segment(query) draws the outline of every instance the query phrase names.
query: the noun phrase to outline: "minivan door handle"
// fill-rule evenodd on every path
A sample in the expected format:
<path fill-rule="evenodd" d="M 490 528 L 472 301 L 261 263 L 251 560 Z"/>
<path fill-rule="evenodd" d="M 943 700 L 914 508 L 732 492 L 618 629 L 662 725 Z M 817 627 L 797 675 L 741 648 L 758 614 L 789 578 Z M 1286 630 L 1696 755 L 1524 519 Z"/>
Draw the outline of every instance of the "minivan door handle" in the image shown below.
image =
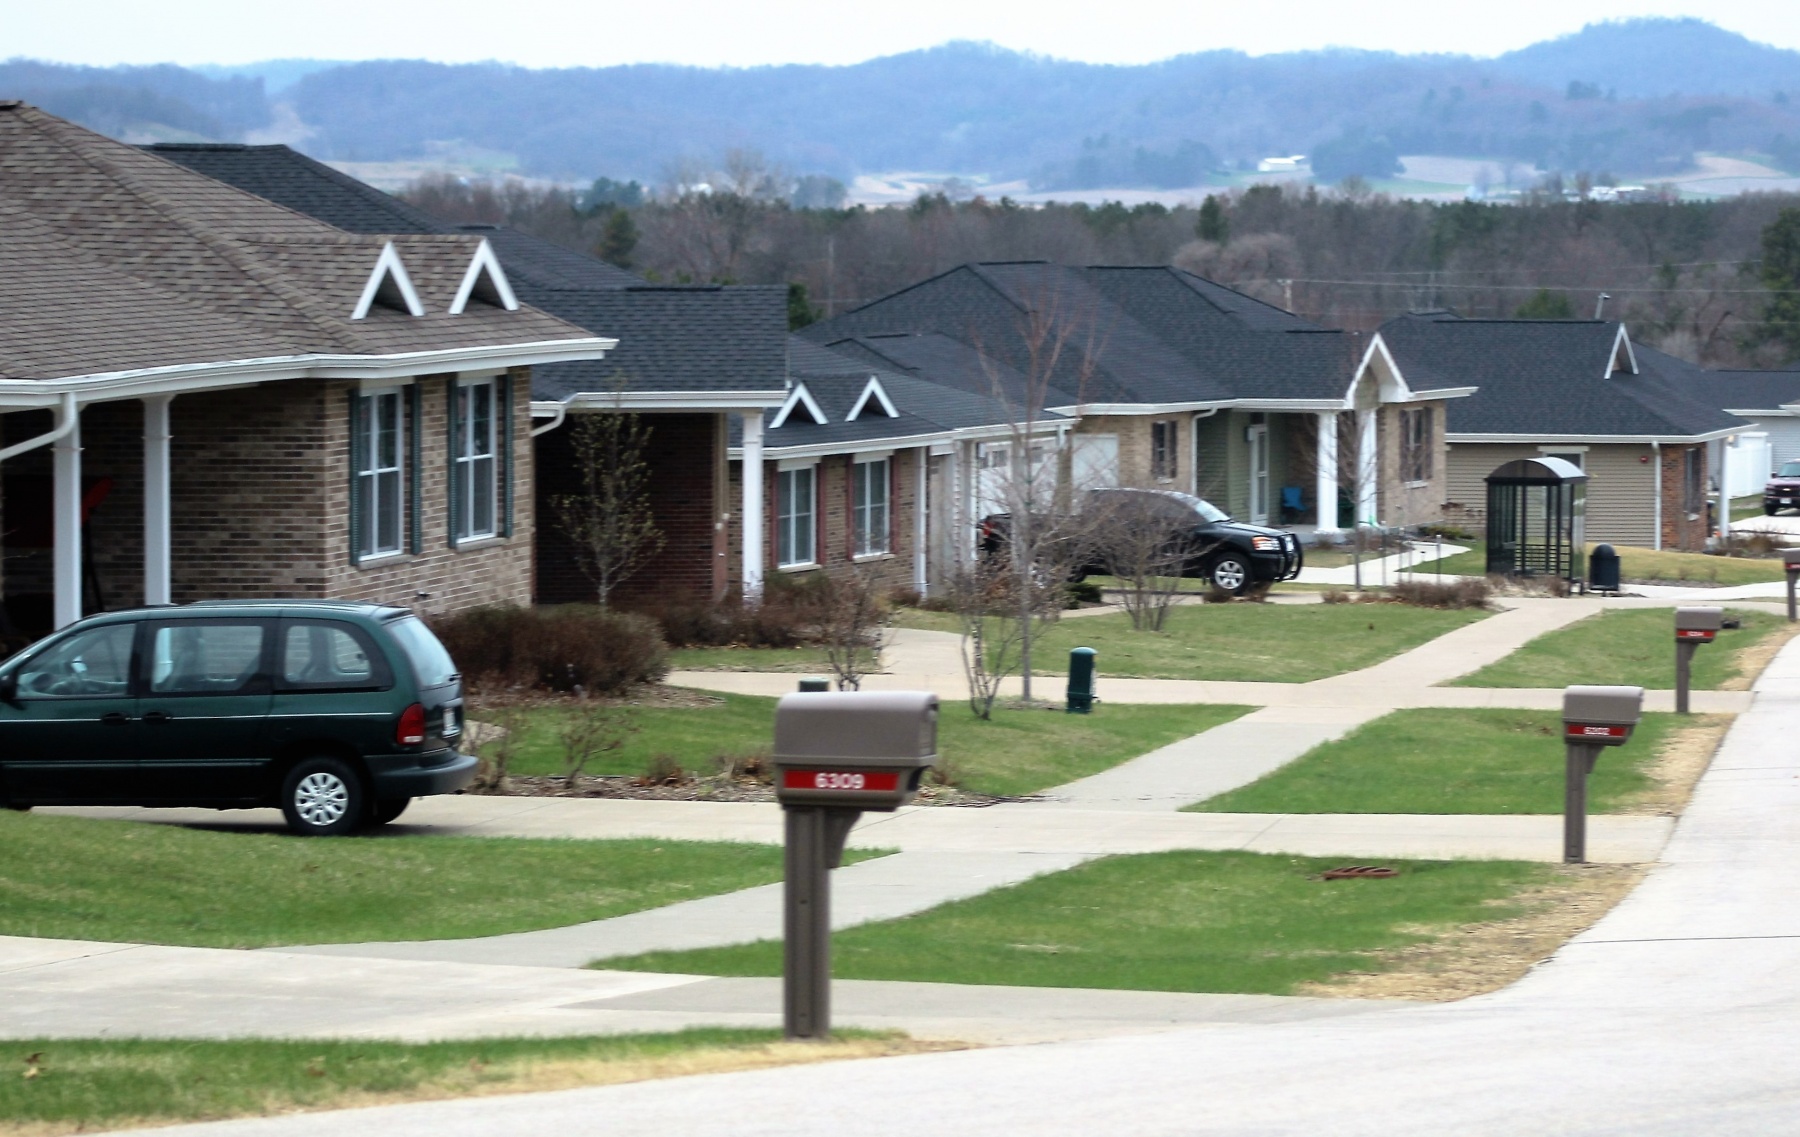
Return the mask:
<path fill-rule="evenodd" d="M 154 710 L 145 713 L 142 717 L 143 722 L 149 724 L 162 724 L 171 721 L 172 717 L 168 712 L 159 710 Z"/>
<path fill-rule="evenodd" d="M 99 720 L 102 724 L 112 726 L 129 724 L 130 716 L 122 712 L 114 711 L 103 714 Z"/>

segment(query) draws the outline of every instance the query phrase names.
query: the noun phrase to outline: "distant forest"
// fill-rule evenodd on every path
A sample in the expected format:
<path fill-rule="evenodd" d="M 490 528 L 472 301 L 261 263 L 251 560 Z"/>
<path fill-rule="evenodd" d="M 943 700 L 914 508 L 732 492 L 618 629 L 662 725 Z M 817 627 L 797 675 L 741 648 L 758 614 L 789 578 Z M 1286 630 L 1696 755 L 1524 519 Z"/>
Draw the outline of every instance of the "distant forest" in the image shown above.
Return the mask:
<path fill-rule="evenodd" d="M 1800 206 L 1800 196 L 1751 195 L 1711 202 L 1653 201 L 1605 204 L 1545 194 L 1517 205 L 1440 204 L 1394 199 L 1354 186 L 1328 192 L 1261 186 L 1211 198 L 1199 208 L 1056 205 L 1032 209 L 1009 202 L 922 197 L 906 208 L 796 209 L 747 157 L 739 155 L 740 186 L 626 206 L 555 190 L 431 179 L 410 187 L 405 198 L 452 221 L 506 224 L 599 256 L 660 282 L 789 283 L 795 323 L 845 310 L 967 261 L 1041 259 L 1070 264 L 1177 264 L 1330 326 L 1367 330 L 1408 309 L 1448 308 L 1469 316 L 1592 317 L 1600 293 L 1611 294 L 1603 314 L 1626 320 L 1639 339 L 1707 366 L 1776 366 L 1790 357 L 1800 338 L 1773 339 L 1764 318 L 1773 293 L 1763 273 L 1764 235 L 1782 209 Z"/>
<path fill-rule="evenodd" d="M 280 138 L 326 160 L 459 163 L 560 180 L 584 181 L 602 175 L 660 185 L 733 149 L 755 148 L 788 170 L 846 181 L 859 174 L 904 171 L 1029 179 L 1034 188 L 1182 188 L 1224 181 L 1269 155 L 1320 154 L 1323 179 L 1390 176 L 1398 154 L 1458 155 L 1508 166 L 1649 180 L 1689 168 L 1700 151 L 1750 155 L 1800 173 L 1800 53 L 1761 45 L 1698 20 L 1642 20 L 1605 24 L 1491 59 L 1341 50 L 1253 57 L 1237 51 L 1210 51 L 1139 66 L 1106 66 L 1043 58 L 979 44 L 952 44 L 841 67 L 801 65 L 719 70 L 657 65 L 537 70 L 497 64 L 448 65 L 398 59 L 322 66 L 287 59 L 235 74 L 223 69 L 64 67 L 26 61 L 0 62 L 0 97 L 22 97 L 108 133 L 134 140 Z"/>

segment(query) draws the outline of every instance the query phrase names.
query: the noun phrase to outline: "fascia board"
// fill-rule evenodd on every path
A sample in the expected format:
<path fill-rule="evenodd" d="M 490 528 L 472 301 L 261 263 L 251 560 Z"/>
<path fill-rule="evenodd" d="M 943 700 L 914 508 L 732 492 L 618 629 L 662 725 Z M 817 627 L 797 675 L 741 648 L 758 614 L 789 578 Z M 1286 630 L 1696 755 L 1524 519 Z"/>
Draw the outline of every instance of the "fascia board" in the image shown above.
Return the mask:
<path fill-rule="evenodd" d="M 1084 415 L 1127 416 L 1187 413 L 1192 411 L 1230 409 L 1240 404 L 1241 400 L 1210 400 L 1204 401 L 1156 404 L 1130 403 L 1123 404 L 1101 403 L 1085 403 L 1045 407 L 1045 411 L 1073 418 Z"/>
<path fill-rule="evenodd" d="M 974 441 L 1011 437 L 1014 431 L 1007 425 L 956 429 L 898 437 L 881 437 L 825 443 L 779 447 L 765 444 L 763 451 L 766 458 L 804 458 L 869 452 L 872 448 L 905 449 L 962 441 Z M 1045 424 L 1042 428 L 1032 431 L 1031 437 L 1048 436 L 1059 433 L 1059 424 Z M 728 447 L 728 457 L 733 460 L 742 460 L 741 446 Z"/>
<path fill-rule="evenodd" d="M 1527 434 L 1478 434 L 1446 432 L 1444 438 L 1447 443 L 1478 444 L 1488 443 L 1499 444 L 1575 443 L 1598 444 L 1689 444 L 1715 440 L 1744 432 L 1747 425 L 1691 435 L 1590 435 L 1537 433 Z"/>
<path fill-rule="evenodd" d="M 745 391 L 653 391 L 578 393 L 561 402 L 571 410 L 677 411 L 761 411 L 780 407 L 790 394 L 787 390 Z M 534 413 L 539 406 L 554 407 L 557 402 L 533 402 Z"/>
<path fill-rule="evenodd" d="M 1410 391 L 1408 397 L 1399 402 L 1414 403 L 1445 399 L 1469 397 L 1478 392 L 1479 386 L 1465 386 L 1460 387 L 1418 391 Z"/>
<path fill-rule="evenodd" d="M 430 374 L 498 369 L 553 363 L 603 359 L 619 342 L 610 336 L 400 353 L 383 356 L 316 354 L 179 365 L 35 380 L 0 380 L 0 406 L 38 407 L 54 405 L 64 392 L 72 392 L 87 402 L 176 394 L 281 381 L 312 379 L 398 379 Z"/>

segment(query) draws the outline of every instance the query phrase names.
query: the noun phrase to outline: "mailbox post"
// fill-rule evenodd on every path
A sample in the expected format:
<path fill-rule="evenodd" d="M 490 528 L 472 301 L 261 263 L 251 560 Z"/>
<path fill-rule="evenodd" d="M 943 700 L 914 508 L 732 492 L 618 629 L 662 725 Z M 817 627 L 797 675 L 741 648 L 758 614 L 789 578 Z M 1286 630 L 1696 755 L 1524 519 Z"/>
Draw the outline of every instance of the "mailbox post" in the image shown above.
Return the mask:
<path fill-rule="evenodd" d="M 1800 581 L 1800 547 L 1783 547 L 1779 551 L 1783 559 L 1786 572 L 1787 592 L 1787 617 L 1790 622 L 1795 622 L 1797 617 L 1796 606 L 1796 588 Z"/>
<path fill-rule="evenodd" d="M 1723 608 L 1714 606 L 1703 607 L 1678 607 L 1675 613 L 1676 645 L 1676 712 L 1688 714 L 1692 656 L 1700 644 L 1713 642 L 1723 622 Z"/>
<path fill-rule="evenodd" d="M 1640 717 L 1643 688 L 1627 686 L 1571 686 L 1565 689 L 1563 712 L 1565 747 L 1565 796 L 1564 863 L 1585 863 L 1587 796 L 1587 782 L 1602 747 L 1623 745 L 1630 737 Z"/>
<path fill-rule="evenodd" d="M 773 762 L 776 768 L 776 792 L 785 821 L 784 939 L 784 1031 L 788 1038 L 826 1038 L 830 1032 L 830 929 L 829 870 L 839 866 L 847 836 L 862 811 L 890 812 L 911 800 L 936 756 L 938 701 L 936 695 L 919 692 L 808 692 L 785 695 L 776 707 Z"/>

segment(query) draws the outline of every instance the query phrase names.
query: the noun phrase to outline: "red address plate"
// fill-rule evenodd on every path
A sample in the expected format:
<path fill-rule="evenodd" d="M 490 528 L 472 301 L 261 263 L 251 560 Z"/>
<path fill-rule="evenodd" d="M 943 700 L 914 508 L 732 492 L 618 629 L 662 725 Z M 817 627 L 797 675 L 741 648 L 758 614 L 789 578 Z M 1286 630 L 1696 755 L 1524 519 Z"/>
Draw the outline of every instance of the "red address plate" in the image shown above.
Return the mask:
<path fill-rule="evenodd" d="M 1677 630 L 1677 640 L 1694 640 L 1710 642 L 1714 640 L 1716 634 L 1711 630 L 1688 629 Z"/>
<path fill-rule="evenodd" d="M 1568 723 L 1565 727 L 1566 738 L 1628 738 L 1630 728 L 1620 725 L 1611 725 Z"/>
<path fill-rule="evenodd" d="M 895 792 L 899 787 L 899 776 L 896 772 L 787 769 L 783 771 L 783 787 L 787 789 L 862 792 Z"/>

